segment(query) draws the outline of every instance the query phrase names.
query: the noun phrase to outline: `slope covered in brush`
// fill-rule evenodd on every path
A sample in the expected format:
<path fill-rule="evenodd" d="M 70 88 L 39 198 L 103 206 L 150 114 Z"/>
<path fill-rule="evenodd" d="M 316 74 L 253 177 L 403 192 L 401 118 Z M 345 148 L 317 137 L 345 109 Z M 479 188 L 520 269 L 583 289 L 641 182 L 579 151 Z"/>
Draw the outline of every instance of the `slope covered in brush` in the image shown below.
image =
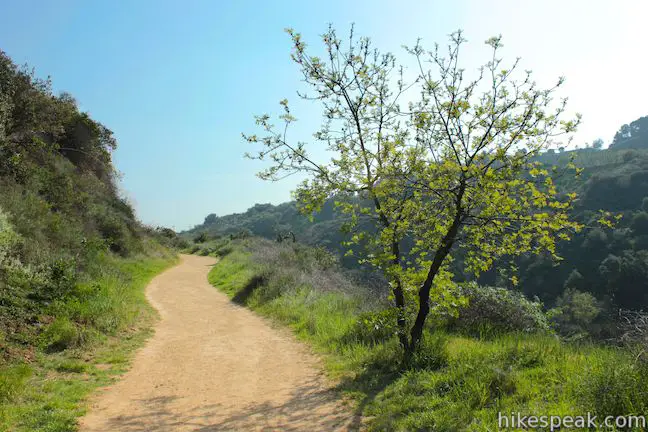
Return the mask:
<path fill-rule="evenodd" d="M 47 323 L 52 321 L 52 305 L 79 297 L 78 284 L 109 267 L 103 260 L 112 255 L 125 257 L 151 250 L 153 235 L 160 236 L 139 224 L 131 207 L 119 194 L 114 167 L 111 158 L 116 142 L 111 131 L 78 108 L 74 99 L 68 94 L 53 95 L 50 81 L 37 78 L 31 69 L 16 66 L 6 54 L 0 51 L 0 332 L 5 343 L 0 343 L 5 357 L 11 357 L 11 346 L 28 347 L 36 343 Z"/>

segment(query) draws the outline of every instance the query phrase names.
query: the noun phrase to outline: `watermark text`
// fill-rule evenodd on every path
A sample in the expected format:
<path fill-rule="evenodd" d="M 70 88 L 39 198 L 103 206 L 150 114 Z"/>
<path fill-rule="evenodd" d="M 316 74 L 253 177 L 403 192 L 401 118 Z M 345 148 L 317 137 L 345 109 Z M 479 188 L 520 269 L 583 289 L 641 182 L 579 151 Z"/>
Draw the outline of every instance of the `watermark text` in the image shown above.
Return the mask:
<path fill-rule="evenodd" d="M 640 415 L 612 416 L 601 417 L 587 413 L 584 415 L 529 415 L 517 412 L 505 413 L 498 413 L 498 430 L 513 429 L 547 428 L 551 431 L 574 428 L 601 429 L 637 428 L 642 429 L 646 429 L 646 416 Z"/>

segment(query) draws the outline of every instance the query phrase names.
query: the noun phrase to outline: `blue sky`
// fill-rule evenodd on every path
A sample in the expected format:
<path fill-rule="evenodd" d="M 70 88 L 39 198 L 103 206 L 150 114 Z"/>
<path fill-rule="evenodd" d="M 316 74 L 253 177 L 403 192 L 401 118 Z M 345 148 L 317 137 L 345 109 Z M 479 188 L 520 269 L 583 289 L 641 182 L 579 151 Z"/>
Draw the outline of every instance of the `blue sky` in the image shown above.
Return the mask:
<path fill-rule="evenodd" d="M 468 68 L 486 60 L 482 42 L 491 35 L 503 34 L 506 58 L 522 57 L 522 68 L 533 69 L 539 82 L 552 83 L 560 74 L 568 77 L 564 95 L 569 96 L 571 110 L 582 113 L 585 119 L 574 143 L 590 142 L 600 136 L 608 143 L 619 126 L 648 113 L 648 86 L 645 74 L 647 63 L 643 50 L 648 34 L 644 19 L 648 10 L 643 1 L 419 1 L 337 1 L 318 2 L 185 0 L 181 1 L 0 0 L 0 46 L 18 63 L 30 63 L 40 76 L 52 75 L 55 90 L 72 92 L 84 110 L 114 131 L 120 145 L 113 158 L 122 175 L 121 186 L 145 223 L 184 229 L 201 222 L 208 213 L 226 214 L 243 211 L 257 202 L 279 203 L 288 200 L 296 179 L 267 184 L 254 176 L 260 165 L 241 156 L 247 149 L 239 133 L 254 131 L 253 114 L 278 111 L 277 101 L 285 97 L 294 102 L 300 84 L 298 70 L 290 59 L 290 41 L 283 31 L 286 26 L 302 32 L 307 43 L 317 49 L 317 38 L 331 22 L 343 33 L 355 22 L 357 34 L 370 36 L 378 48 L 404 57 L 401 45 L 412 44 L 420 35 L 425 43 L 445 42 L 448 34 L 461 27 L 469 41 L 466 58 Z M 293 108 L 300 121 L 296 134 L 305 138 L 320 123 L 315 108 L 298 102 Z"/>

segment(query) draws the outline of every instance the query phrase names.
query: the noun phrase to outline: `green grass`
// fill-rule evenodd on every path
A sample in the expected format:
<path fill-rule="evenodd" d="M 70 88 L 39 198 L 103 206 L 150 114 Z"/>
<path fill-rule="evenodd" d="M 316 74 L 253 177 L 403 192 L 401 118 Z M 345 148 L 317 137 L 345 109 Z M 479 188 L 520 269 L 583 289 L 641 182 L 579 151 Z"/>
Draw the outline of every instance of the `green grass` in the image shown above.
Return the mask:
<path fill-rule="evenodd" d="M 157 314 L 145 300 L 144 288 L 153 277 L 176 262 L 174 257 L 166 255 L 155 258 L 148 257 L 123 259 L 106 256 L 97 264 L 97 278 L 79 284 L 75 295 L 51 305 L 49 313 L 56 318 L 41 332 L 38 348 L 31 350 L 25 361 L 15 361 L 0 368 L 0 430 L 17 431 L 73 431 L 77 429 L 77 420 L 86 410 L 86 398 L 96 388 L 110 383 L 126 370 L 133 353 L 151 335 L 151 327 Z"/>
<path fill-rule="evenodd" d="M 208 280 L 212 284 L 218 283 L 220 289 L 232 297 L 250 281 L 256 273 L 257 270 L 248 259 L 248 254 L 241 250 L 236 250 L 226 259 L 221 260 L 218 266 L 214 267 L 208 276 Z"/>
<path fill-rule="evenodd" d="M 411 368 L 405 370 L 400 367 L 400 354 L 397 341 L 392 337 L 379 344 L 368 343 L 357 322 L 363 311 L 363 301 L 347 293 L 335 291 L 323 292 L 311 288 L 307 269 L 292 269 L 302 273 L 301 277 L 286 277 L 294 263 L 282 256 L 282 261 L 260 264 L 254 254 L 254 241 L 239 244 L 212 269 L 208 278 L 213 285 L 257 312 L 293 329 L 297 336 L 323 355 L 330 375 L 339 382 L 339 390 L 356 400 L 357 411 L 365 416 L 370 430 L 383 431 L 431 430 L 436 431 L 489 431 L 497 429 L 498 412 L 546 415 L 584 415 L 588 412 L 600 415 L 642 415 L 648 413 L 648 366 L 626 350 L 587 344 L 566 344 L 553 335 L 505 333 L 484 340 L 446 332 L 440 329 L 429 328 L 422 349 Z"/>

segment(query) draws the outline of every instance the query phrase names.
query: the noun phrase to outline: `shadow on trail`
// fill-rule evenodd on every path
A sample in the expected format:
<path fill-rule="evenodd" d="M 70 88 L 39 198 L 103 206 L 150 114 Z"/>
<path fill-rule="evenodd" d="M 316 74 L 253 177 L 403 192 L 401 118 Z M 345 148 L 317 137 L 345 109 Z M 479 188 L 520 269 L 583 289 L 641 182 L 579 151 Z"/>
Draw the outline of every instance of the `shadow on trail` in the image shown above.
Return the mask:
<path fill-rule="evenodd" d="M 305 383 L 292 391 L 284 403 L 278 404 L 264 403 L 250 404 L 246 406 L 228 406 L 224 404 L 207 404 L 193 409 L 182 410 L 183 398 L 178 396 L 168 396 L 137 400 L 148 409 L 146 413 L 135 415 L 123 415 L 110 419 L 107 425 L 113 430 L 126 432 L 147 430 L 166 431 L 189 430 L 199 432 L 256 430 L 261 431 L 357 431 L 361 425 L 360 418 L 349 419 L 348 407 L 334 403 L 338 396 L 336 392 L 331 390 L 322 390 L 321 384 L 313 381 Z"/>
<path fill-rule="evenodd" d="M 257 276 L 252 277 L 248 283 L 232 297 L 231 301 L 237 304 L 242 306 L 246 305 L 247 301 L 256 289 L 266 281 L 263 276 L 255 275 Z"/>

